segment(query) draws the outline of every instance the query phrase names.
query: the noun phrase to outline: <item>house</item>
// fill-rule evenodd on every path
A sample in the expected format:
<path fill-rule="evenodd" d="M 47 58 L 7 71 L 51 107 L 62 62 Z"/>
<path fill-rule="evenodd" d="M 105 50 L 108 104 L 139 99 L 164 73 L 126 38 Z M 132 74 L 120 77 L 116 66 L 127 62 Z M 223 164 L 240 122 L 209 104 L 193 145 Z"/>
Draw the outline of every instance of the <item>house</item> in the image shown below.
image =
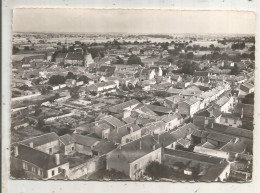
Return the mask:
<path fill-rule="evenodd" d="M 163 74 L 161 67 L 152 66 L 151 68 L 150 66 L 150 70 L 154 70 L 156 74 L 156 76 L 161 77 Z"/>
<path fill-rule="evenodd" d="M 130 123 L 117 128 L 111 131 L 110 132 L 108 136 L 108 140 L 112 142 L 117 143 L 123 145 L 130 142 L 135 140 L 141 138 L 141 130 L 139 126 L 133 123 Z"/>
<path fill-rule="evenodd" d="M 221 124 L 215 123 L 212 124 L 207 127 L 208 132 L 209 131 L 211 131 L 222 134 L 235 138 L 239 138 L 247 147 L 249 149 L 253 147 L 253 132 L 249 130 L 241 128 L 234 127 Z"/>
<path fill-rule="evenodd" d="M 213 123 L 219 123 L 222 113 L 217 109 L 213 107 L 208 107 L 210 108 L 200 110 L 193 115 L 193 124 L 197 125 L 198 126 L 203 128 L 207 126 L 208 124 Z"/>
<path fill-rule="evenodd" d="M 182 81 L 182 77 L 179 75 L 171 75 L 171 80 L 175 82 L 181 82 Z"/>
<path fill-rule="evenodd" d="M 91 92 L 97 92 L 102 93 L 115 92 L 117 87 L 117 84 L 113 81 L 108 81 L 110 82 L 105 82 L 95 83 L 88 86 L 87 85 L 87 90 L 89 90 Z"/>
<path fill-rule="evenodd" d="M 54 132 L 50 132 L 52 133 L 49 133 L 34 137 L 21 141 L 18 142 L 18 143 L 32 148 L 45 153 L 48 154 L 52 155 L 59 152 L 60 150 L 60 145 L 59 136 Z"/>
<path fill-rule="evenodd" d="M 47 55 L 47 61 L 50 62 L 52 61 L 54 52 L 48 52 Z"/>
<path fill-rule="evenodd" d="M 99 139 L 91 137 L 78 134 L 73 134 L 71 135 L 72 139 L 70 140 L 74 141 L 75 147 L 70 150 L 73 151 L 86 155 L 92 156 L 93 154 L 92 149 L 93 151 L 93 147 L 99 143 L 100 141 Z M 68 154 L 71 154 L 71 152 L 68 152 Z"/>
<path fill-rule="evenodd" d="M 122 172 L 128 176 L 129 176 L 131 180 L 138 180 L 142 176 L 145 169 L 149 162 L 154 161 L 161 163 L 161 148 L 157 141 L 156 141 L 152 135 L 146 135 L 141 138 L 128 143 L 119 147 L 115 150 L 112 151 L 107 157 L 107 164 L 106 169 L 109 170 L 115 169 L 114 170 Z"/>
<path fill-rule="evenodd" d="M 171 108 L 163 107 L 165 106 L 161 106 L 149 104 L 148 103 L 147 107 L 154 112 L 159 115 L 163 115 L 172 113 L 172 109 Z"/>
<path fill-rule="evenodd" d="M 209 76 L 212 74 L 210 72 L 206 71 L 195 71 L 194 74 L 194 76 L 205 77 L 205 76 Z"/>
<path fill-rule="evenodd" d="M 190 116 L 192 117 L 196 112 L 200 110 L 200 100 L 196 98 L 192 98 L 188 99 L 184 101 L 179 102 L 178 105 L 178 112 L 179 112 L 184 115 Z"/>
<path fill-rule="evenodd" d="M 93 154 L 93 155 L 100 156 L 104 156 L 104 155 L 106 156 L 108 154 L 117 147 L 114 143 L 104 140 L 101 140 L 99 143 L 94 146 L 92 150 Z"/>
<path fill-rule="evenodd" d="M 72 154 L 76 152 L 75 146 L 75 142 L 73 137 L 71 135 L 67 134 L 66 134 L 62 136 L 61 135 L 59 139 L 61 143 L 61 151 L 64 152 L 64 155 L 68 155 Z"/>
<path fill-rule="evenodd" d="M 167 97 L 165 98 L 163 103 L 165 107 L 171 108 L 173 111 L 176 111 L 178 106 L 178 103 L 185 100 L 183 96 L 175 95 L 173 96 Z"/>
<path fill-rule="evenodd" d="M 214 107 L 221 111 L 222 112 L 226 113 L 231 111 L 232 108 L 233 110 L 233 105 L 234 101 L 232 96 L 224 96 L 220 98 L 214 102 Z"/>
<path fill-rule="evenodd" d="M 140 102 L 134 99 L 127 101 L 123 103 L 115 105 L 109 108 L 108 109 L 109 112 L 114 113 L 122 113 L 126 111 L 132 111 L 136 106 L 137 108 L 137 105 L 141 104 Z"/>
<path fill-rule="evenodd" d="M 155 78 L 156 74 L 155 70 L 153 69 L 149 69 L 145 68 L 147 69 L 141 69 L 139 73 L 136 74 L 136 76 L 141 80 L 139 81 L 146 80 L 150 80 L 154 78 Z"/>
<path fill-rule="evenodd" d="M 55 58 L 55 62 L 59 64 L 60 63 L 64 63 L 65 61 L 65 59 L 67 55 L 67 53 L 58 53 L 56 57 Z"/>
<path fill-rule="evenodd" d="M 80 66 L 84 66 L 84 54 L 81 52 L 68 52 L 65 58 L 64 64 L 67 65 Z"/>
<path fill-rule="evenodd" d="M 245 97 L 245 95 L 249 94 L 253 92 L 254 92 L 254 85 L 253 85 L 249 83 L 243 83 L 245 84 L 241 84 L 239 90 L 239 97 Z"/>
<path fill-rule="evenodd" d="M 221 163 L 224 161 L 223 159 L 211 156 L 209 156 L 197 153 L 167 148 L 164 149 L 163 159 L 163 163 L 171 167 L 176 171 L 181 172 L 185 175 L 189 176 L 190 175 L 196 174 L 200 177 L 201 176 L 202 178 L 205 173 L 205 170 L 210 167 Z"/>
<path fill-rule="evenodd" d="M 53 154 L 49 154 L 26 145 L 22 144 L 16 144 L 13 148 L 13 153 L 11 157 L 11 167 L 16 169 L 19 170 L 21 169 L 29 173 L 37 179 L 48 179 L 58 175 L 61 174 L 66 177 L 66 172 L 70 171 L 69 170 L 69 162 L 62 156 L 58 153 Z"/>
<path fill-rule="evenodd" d="M 107 77 L 111 77 L 114 73 L 116 69 L 116 67 L 114 66 L 103 65 L 98 69 L 98 73 L 103 76 Z"/>
<path fill-rule="evenodd" d="M 176 114 L 171 114 L 162 116 L 162 119 L 161 119 L 164 123 L 165 121 L 166 127 L 165 125 L 166 129 L 165 127 L 166 131 L 167 131 L 171 130 L 181 125 L 183 121 L 183 119 L 179 114 L 175 113 Z"/>
<path fill-rule="evenodd" d="M 165 122 L 161 121 L 157 121 L 155 122 L 149 123 L 145 125 L 146 126 L 141 129 L 146 131 L 146 133 L 149 133 L 153 135 L 156 134 L 161 134 L 165 132 L 166 132 L 166 126 Z"/>
<path fill-rule="evenodd" d="M 241 117 L 239 117 L 232 113 L 223 113 L 220 119 L 220 122 L 218 123 L 225 125 L 234 127 L 238 127 L 242 126 L 242 121 Z"/>
<path fill-rule="evenodd" d="M 210 182 L 216 181 L 221 182 L 227 181 L 228 178 L 230 174 L 230 163 L 226 162 L 223 162 L 212 166 L 208 168 L 206 172 L 199 180 L 199 181 Z"/>

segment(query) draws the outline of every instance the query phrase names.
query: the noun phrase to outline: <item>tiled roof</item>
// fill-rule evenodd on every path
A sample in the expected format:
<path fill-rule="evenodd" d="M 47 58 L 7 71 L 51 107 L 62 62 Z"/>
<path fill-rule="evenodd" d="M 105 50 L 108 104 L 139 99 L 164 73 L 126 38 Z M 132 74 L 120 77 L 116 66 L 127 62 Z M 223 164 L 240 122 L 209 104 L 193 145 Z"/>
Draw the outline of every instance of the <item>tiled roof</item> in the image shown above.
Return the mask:
<path fill-rule="evenodd" d="M 164 113 L 170 113 L 173 111 L 171 109 L 166 107 L 156 105 L 152 105 L 150 104 L 146 106 L 148 107 L 148 108 L 155 112 Z"/>
<path fill-rule="evenodd" d="M 164 152 L 165 154 L 175 156 L 173 157 L 178 157 L 191 160 L 191 161 L 193 160 L 197 161 L 210 163 L 212 164 L 216 164 L 220 163 L 221 159 L 216 157 L 209 156 L 202 154 L 192 152 L 177 150 L 169 149 L 165 149 Z"/>
<path fill-rule="evenodd" d="M 32 148 L 24 145 L 18 145 L 18 151 L 19 153 L 17 157 L 18 159 L 26 161 L 35 165 L 43 169 L 48 170 L 58 166 L 55 164 L 55 155 L 50 155 Z M 61 157 L 60 158 L 60 164 L 58 165 L 61 165 L 65 163 L 67 163 L 68 162 Z"/>
<path fill-rule="evenodd" d="M 108 109 L 110 112 L 120 113 L 121 112 L 126 108 L 130 107 L 131 106 L 139 104 L 140 102 L 134 99 L 127 101 L 123 103 L 116 105 L 113 106 Z"/>
<path fill-rule="evenodd" d="M 226 103 L 231 99 L 225 96 L 223 97 L 222 97 L 215 102 L 217 105 L 221 107 L 222 106 L 226 104 Z"/>
<path fill-rule="evenodd" d="M 159 145 L 153 137 L 154 136 L 148 135 L 146 135 L 141 138 L 126 144 L 121 147 L 121 150 L 118 151 L 126 158 L 126 160 L 130 163 L 150 153 L 154 151 L 153 148 L 154 145 L 156 150 L 161 147 Z"/>
<path fill-rule="evenodd" d="M 75 143 L 90 147 L 98 143 L 101 140 L 99 140 L 95 138 L 82 135 L 76 134 L 72 134 L 72 137 L 75 142 Z"/>
<path fill-rule="evenodd" d="M 168 132 L 164 133 L 160 135 L 159 136 L 159 140 L 160 146 L 166 147 L 167 146 L 171 144 L 176 141 L 176 138 Z"/>
<path fill-rule="evenodd" d="M 208 168 L 206 172 L 199 180 L 200 181 L 210 182 L 211 181 L 216 181 L 221 174 L 226 168 L 227 166 L 228 168 L 229 163 L 227 162 L 223 162 L 212 166 Z"/>
<path fill-rule="evenodd" d="M 209 74 L 209 72 L 205 71 L 195 71 L 194 74 L 194 76 L 208 76 Z"/>
<path fill-rule="evenodd" d="M 103 154 L 109 153 L 111 151 L 116 148 L 116 144 L 115 146 L 114 143 L 102 140 L 98 143 L 98 144 L 93 147 L 93 151 L 99 152 Z"/>
<path fill-rule="evenodd" d="M 66 145 L 70 145 L 70 144 L 74 143 L 74 141 L 72 137 L 68 134 L 64 134 L 66 135 L 60 136 L 60 140 L 66 147 Z"/>
<path fill-rule="evenodd" d="M 227 134 L 228 135 L 236 136 L 241 137 L 250 138 L 248 139 L 253 139 L 253 133 L 252 131 L 240 128 L 233 127 L 224 125 L 223 124 L 213 123 L 212 126 L 209 126 L 209 129 L 215 131 Z"/>
<path fill-rule="evenodd" d="M 50 132 L 52 133 L 49 133 L 38 136 L 28 139 L 21 141 L 19 143 L 29 146 L 30 143 L 33 143 L 33 147 L 35 147 L 43 145 L 54 141 L 59 140 L 59 136 L 54 132 Z"/>
<path fill-rule="evenodd" d="M 68 60 L 84 60 L 84 56 L 83 53 L 79 52 L 69 52 L 66 57 L 65 59 Z"/>

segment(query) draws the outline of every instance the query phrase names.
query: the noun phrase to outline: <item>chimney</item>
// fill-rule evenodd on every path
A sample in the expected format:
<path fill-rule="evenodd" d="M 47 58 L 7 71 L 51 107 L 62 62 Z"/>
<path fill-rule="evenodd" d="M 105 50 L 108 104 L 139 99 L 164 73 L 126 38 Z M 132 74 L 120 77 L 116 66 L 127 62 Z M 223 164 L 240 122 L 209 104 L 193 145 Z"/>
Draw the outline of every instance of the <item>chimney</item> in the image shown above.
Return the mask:
<path fill-rule="evenodd" d="M 142 141 L 140 139 L 140 151 L 142 148 Z"/>
<path fill-rule="evenodd" d="M 211 127 L 212 129 L 214 125 L 213 124 L 215 123 L 211 123 Z"/>
<path fill-rule="evenodd" d="M 19 154 L 18 147 L 16 144 L 14 147 L 14 155 L 16 158 Z"/>
<path fill-rule="evenodd" d="M 55 164 L 58 165 L 60 164 L 60 154 L 56 154 L 54 155 L 55 157 Z"/>
<path fill-rule="evenodd" d="M 33 142 L 30 142 L 29 145 L 32 149 L 33 147 Z"/>
<path fill-rule="evenodd" d="M 244 111 L 242 106 L 241 113 L 241 120 L 243 117 Z"/>

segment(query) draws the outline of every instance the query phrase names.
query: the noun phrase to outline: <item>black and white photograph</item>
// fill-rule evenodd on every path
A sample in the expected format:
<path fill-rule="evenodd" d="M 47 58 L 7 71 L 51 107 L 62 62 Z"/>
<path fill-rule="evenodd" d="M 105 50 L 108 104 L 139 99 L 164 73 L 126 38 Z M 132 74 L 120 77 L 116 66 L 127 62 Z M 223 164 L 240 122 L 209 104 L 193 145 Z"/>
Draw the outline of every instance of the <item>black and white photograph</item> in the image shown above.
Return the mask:
<path fill-rule="evenodd" d="M 253 150 L 254 128 L 255 56 L 256 14 L 249 11 L 177 10 L 141 9 L 35 8 L 15 8 L 13 12 L 12 28 L 11 81 L 11 98 L 10 155 L 10 180 L 56 180 L 94 181 L 141 181 L 145 183 L 153 181 L 174 182 L 252 182 L 254 154 Z"/>

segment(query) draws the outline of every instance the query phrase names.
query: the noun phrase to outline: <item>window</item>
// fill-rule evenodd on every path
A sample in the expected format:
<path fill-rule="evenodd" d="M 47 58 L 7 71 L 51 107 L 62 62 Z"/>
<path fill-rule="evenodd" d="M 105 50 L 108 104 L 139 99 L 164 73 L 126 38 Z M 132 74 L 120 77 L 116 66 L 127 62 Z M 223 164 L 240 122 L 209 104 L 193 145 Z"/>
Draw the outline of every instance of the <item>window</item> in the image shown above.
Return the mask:
<path fill-rule="evenodd" d="M 74 148 L 74 147 L 72 147 L 71 149 L 73 152 Z"/>
<path fill-rule="evenodd" d="M 34 174 L 36 171 L 35 167 L 32 167 L 31 169 Z"/>
<path fill-rule="evenodd" d="M 156 153 L 156 159 L 158 159 L 159 155 L 158 157 L 158 153 Z"/>
<path fill-rule="evenodd" d="M 27 163 L 23 162 L 22 165 L 23 165 L 23 169 L 27 170 L 28 168 L 28 167 Z"/>
<path fill-rule="evenodd" d="M 237 124 L 237 120 L 234 120 L 234 124 Z"/>
<path fill-rule="evenodd" d="M 226 117 L 225 122 L 226 123 L 228 123 L 228 119 Z"/>
<path fill-rule="evenodd" d="M 134 167 L 135 171 L 137 168 L 137 164 L 135 164 Z"/>
<path fill-rule="evenodd" d="M 49 154 L 52 154 L 52 148 L 49 148 Z"/>
<path fill-rule="evenodd" d="M 55 174 L 55 170 L 52 171 L 52 176 L 56 175 Z"/>
<path fill-rule="evenodd" d="M 43 171 L 41 170 L 39 170 L 39 175 L 43 177 Z"/>

